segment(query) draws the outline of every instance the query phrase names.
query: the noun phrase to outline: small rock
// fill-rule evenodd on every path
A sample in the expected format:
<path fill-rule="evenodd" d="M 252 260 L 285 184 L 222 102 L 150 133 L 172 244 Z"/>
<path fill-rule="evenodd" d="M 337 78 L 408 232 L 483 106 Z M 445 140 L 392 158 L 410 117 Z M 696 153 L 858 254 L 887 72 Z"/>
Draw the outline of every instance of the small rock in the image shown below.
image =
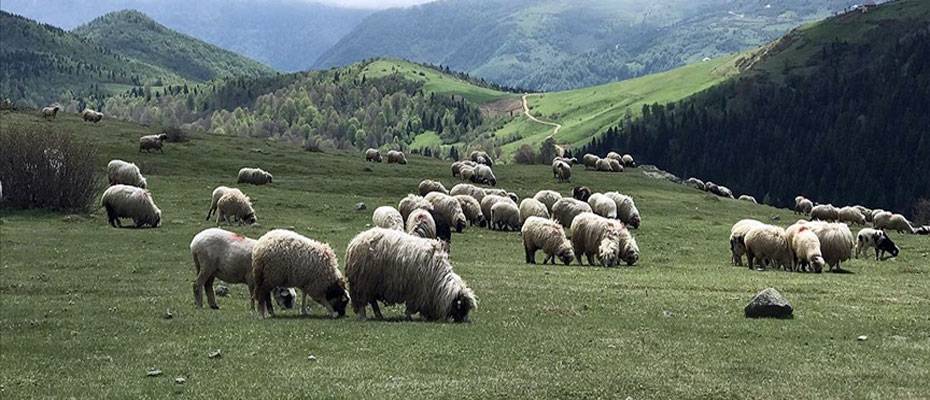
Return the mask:
<path fill-rule="evenodd" d="M 366 204 L 363 202 L 358 202 L 354 207 L 355 210 L 358 211 L 366 210 L 367 208 Z"/>
<path fill-rule="evenodd" d="M 225 297 L 228 296 L 229 292 L 229 288 L 227 286 L 223 285 L 218 285 L 214 291 L 217 296 Z"/>
<path fill-rule="evenodd" d="M 160 376 L 164 373 L 159 369 L 155 368 L 152 368 L 148 370 L 146 374 L 149 377 L 155 377 Z"/>
<path fill-rule="evenodd" d="M 865 341 L 869 338 L 865 335 L 862 335 L 857 337 L 857 341 Z"/>
<path fill-rule="evenodd" d="M 173 318 L 173 315 L 170 309 L 166 309 L 165 313 L 163 316 L 164 319 L 169 320 Z"/>
<path fill-rule="evenodd" d="M 666 317 L 672 317 L 673 315 L 673 313 L 672 312 L 667 310 L 663 310 L 663 315 Z"/>
<path fill-rule="evenodd" d="M 309 354 L 311 355 L 308 355 L 307 359 L 310 361 L 315 361 L 313 362 L 317 361 L 317 359 L 313 354 Z"/>
<path fill-rule="evenodd" d="M 208 358 L 213 359 L 215 359 L 222 358 L 222 354 L 221 349 L 218 349 L 208 354 Z"/>
<path fill-rule="evenodd" d="M 767 288 L 757 294 L 744 309 L 746 318 L 793 318 L 793 309 L 789 302 L 774 288 Z"/>
<path fill-rule="evenodd" d="M 183 377 L 176 377 L 175 379 L 175 383 L 178 384 L 184 384 L 186 381 L 187 380 Z"/>

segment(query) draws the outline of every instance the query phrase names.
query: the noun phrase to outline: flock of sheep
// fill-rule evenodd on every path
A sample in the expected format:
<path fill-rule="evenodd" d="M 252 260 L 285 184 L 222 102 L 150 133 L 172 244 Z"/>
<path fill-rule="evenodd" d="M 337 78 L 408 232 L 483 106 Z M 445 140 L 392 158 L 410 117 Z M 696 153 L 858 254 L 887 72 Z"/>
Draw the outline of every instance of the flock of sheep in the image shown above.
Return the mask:
<path fill-rule="evenodd" d="M 91 109 L 85 109 L 79 113 L 84 121 L 96 123 L 100 122 L 103 118 L 104 114 Z M 61 107 L 57 105 L 52 105 L 45 107 L 40 110 L 40 115 L 44 118 L 48 120 L 54 120 L 61 109 Z"/>

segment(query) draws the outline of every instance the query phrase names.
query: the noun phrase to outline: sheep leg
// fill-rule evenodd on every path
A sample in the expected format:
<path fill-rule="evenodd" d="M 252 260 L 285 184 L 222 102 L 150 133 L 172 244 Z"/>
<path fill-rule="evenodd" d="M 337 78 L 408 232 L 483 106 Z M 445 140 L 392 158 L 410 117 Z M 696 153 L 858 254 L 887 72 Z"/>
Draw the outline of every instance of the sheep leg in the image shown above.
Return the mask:
<path fill-rule="evenodd" d="M 193 286 L 195 305 L 198 309 L 203 307 L 202 301 L 203 293 L 203 280 L 201 276 L 198 276 Z"/>
<path fill-rule="evenodd" d="M 749 252 L 747 252 L 747 259 L 748 267 L 751 271 L 752 270 L 754 269 L 754 264 L 755 258 L 753 253 Z"/>
<path fill-rule="evenodd" d="M 353 298 L 353 310 L 356 314 L 359 321 L 365 321 L 367 318 L 366 312 L 366 308 L 367 306 L 363 303 L 358 303 L 362 305 L 360 306 L 354 302 L 356 301 Z"/>
<path fill-rule="evenodd" d="M 210 308 L 215 310 L 220 309 L 216 302 L 214 288 L 213 284 L 215 279 L 215 277 L 210 276 L 206 281 L 204 287 Z"/>
<path fill-rule="evenodd" d="M 876 247 L 875 251 L 876 255 L 876 261 L 879 261 L 880 259 L 880 250 Z M 858 256 L 857 257 L 858 259 Z"/>
<path fill-rule="evenodd" d="M 536 264 L 535 259 L 535 252 L 530 250 L 529 248 L 525 247 L 525 259 L 527 264 Z"/>
<path fill-rule="evenodd" d="M 594 258 L 594 254 L 592 253 L 588 253 L 587 255 L 586 253 L 587 260 L 589 265 L 593 266 L 597 264 L 595 263 Z"/>
<path fill-rule="evenodd" d="M 309 310 L 310 308 L 307 302 L 308 297 L 307 293 L 302 291 L 301 307 L 300 312 L 301 315 L 309 315 Z"/>
<path fill-rule="evenodd" d="M 551 255 L 547 255 L 545 259 L 544 260 L 543 265 L 545 265 L 548 263 L 546 262 L 551 262 L 552 265 L 555 265 L 555 255 L 553 254 Z"/>
<path fill-rule="evenodd" d="M 371 300 L 369 303 L 371 306 L 374 314 L 377 319 L 382 320 L 384 319 L 383 315 L 376 300 Z"/>

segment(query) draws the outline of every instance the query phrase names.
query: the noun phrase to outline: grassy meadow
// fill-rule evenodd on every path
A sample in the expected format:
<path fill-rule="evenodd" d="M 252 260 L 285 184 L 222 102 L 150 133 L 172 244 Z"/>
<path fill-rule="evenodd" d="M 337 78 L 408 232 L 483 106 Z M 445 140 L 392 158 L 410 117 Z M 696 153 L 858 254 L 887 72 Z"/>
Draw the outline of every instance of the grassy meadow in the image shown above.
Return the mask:
<path fill-rule="evenodd" d="M 266 321 L 249 312 L 246 288 L 232 285 L 229 297 L 218 297 L 220 310 L 194 309 L 192 286 L 194 274 L 188 246 L 196 232 L 215 225 L 204 220 L 214 186 L 235 185 L 238 168 L 255 165 L 275 174 L 273 185 L 240 187 L 253 198 L 260 224 L 226 228 L 256 238 L 273 228 L 287 228 L 333 245 L 342 263 L 347 242 L 369 225 L 371 212 L 379 205 L 394 205 L 424 178 L 440 179 L 450 188 L 455 182 L 446 162 L 412 156 L 408 165 L 367 164 L 361 154 L 304 152 L 299 147 L 271 141 L 217 136 L 195 136 L 188 143 L 168 143 L 164 154 L 138 154 L 136 138 L 153 130 L 111 119 L 92 126 L 69 114 L 47 123 L 33 114 L 2 113 L 2 130 L 38 125 L 75 134 L 99 145 L 101 175 L 108 160 L 116 157 L 139 164 L 163 213 L 160 229 L 113 229 L 101 208 L 75 215 L 45 211 L 0 209 L 0 395 L 5 399 L 28 398 L 422 398 L 552 398 L 913 399 L 930 397 L 930 243 L 926 237 L 891 234 L 903 251 L 899 257 L 878 263 L 869 258 L 847 262 L 848 274 L 805 274 L 776 271 L 757 272 L 731 266 L 727 240 L 730 226 L 740 218 L 779 219 L 783 227 L 798 218 L 789 211 L 716 198 L 683 186 L 649 178 L 635 168 L 617 175 L 574 169 L 574 183 L 600 191 L 616 190 L 634 196 L 644 221 L 635 235 L 643 255 L 635 267 L 526 266 L 519 234 L 471 228 L 453 237 L 451 258 L 456 270 L 475 291 L 480 303 L 468 324 L 404 322 L 402 307 L 384 308 L 387 321 L 326 318 L 317 304 L 308 318 L 290 310 Z M 499 185 L 525 198 L 543 188 L 569 193 L 572 185 L 554 183 L 549 166 L 496 165 Z M 781 291 L 796 307 L 793 320 L 748 320 L 742 310 L 756 292 L 771 285 Z M 146 377 L 149 368 L 163 370 L 162 376 Z M 357 202 L 366 202 L 367 211 L 354 211 Z M 219 348 L 222 358 L 207 357 Z"/>

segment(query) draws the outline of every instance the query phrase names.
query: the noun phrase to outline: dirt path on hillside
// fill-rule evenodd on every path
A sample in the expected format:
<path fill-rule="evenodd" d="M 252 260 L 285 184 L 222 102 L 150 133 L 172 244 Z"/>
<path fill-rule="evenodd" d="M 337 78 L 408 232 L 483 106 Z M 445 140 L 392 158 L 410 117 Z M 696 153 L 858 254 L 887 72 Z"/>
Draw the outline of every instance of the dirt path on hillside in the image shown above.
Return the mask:
<path fill-rule="evenodd" d="M 541 120 L 537 118 L 531 114 L 528 106 L 527 99 L 528 96 L 538 96 L 541 94 L 523 94 L 522 99 L 524 114 L 532 121 L 541 124 L 554 127 L 552 134 L 554 136 L 559 132 L 563 125 L 557 123 L 546 121 Z"/>

